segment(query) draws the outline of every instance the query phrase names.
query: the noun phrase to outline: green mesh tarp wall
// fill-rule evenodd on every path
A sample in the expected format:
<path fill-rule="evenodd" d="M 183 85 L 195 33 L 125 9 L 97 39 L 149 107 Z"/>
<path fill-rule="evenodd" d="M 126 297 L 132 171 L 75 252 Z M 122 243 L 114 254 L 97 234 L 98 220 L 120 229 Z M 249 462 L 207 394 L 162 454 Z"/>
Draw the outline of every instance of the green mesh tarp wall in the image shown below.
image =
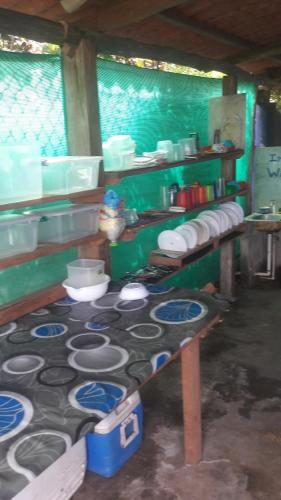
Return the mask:
<path fill-rule="evenodd" d="M 7 144 L 32 142 L 36 141 L 40 143 L 42 155 L 67 155 L 67 143 L 64 112 L 63 85 L 61 70 L 61 60 L 59 56 L 45 55 L 22 54 L 7 52 L 0 52 L 0 145 Z"/>
<path fill-rule="evenodd" d="M 222 95 L 222 81 L 215 79 L 209 79 L 142 69 L 99 60 L 98 67 L 101 125 L 103 141 L 115 134 L 129 134 L 137 142 L 137 153 L 155 150 L 157 141 L 169 139 L 175 142 L 179 139 L 188 136 L 189 132 L 199 131 L 201 144 L 207 144 L 208 124 L 208 98 Z M 137 176 L 124 178 L 120 184 L 113 187 L 125 201 L 127 207 L 141 210 L 160 207 L 160 186 L 177 182 L 181 185 L 198 180 L 203 183 L 214 181 L 220 174 L 220 162 L 210 162 Z M 123 275 L 126 271 L 133 270 L 146 264 L 151 250 L 157 247 L 157 236 L 162 230 L 176 227 L 187 218 L 179 218 L 141 231 L 133 242 L 120 242 L 117 247 L 112 249 L 112 273 L 115 278 Z M 202 263 L 194 265 L 173 279 L 173 283 L 184 286 L 199 286 L 209 280 L 218 278 L 218 255 L 214 254 Z"/>
<path fill-rule="evenodd" d="M 98 71 L 101 123 L 103 140 L 115 134 L 130 134 L 138 144 L 138 153 L 148 150 L 154 150 L 157 140 L 170 138 L 175 141 L 193 131 L 198 131 L 203 144 L 207 142 L 208 98 L 221 95 L 221 80 L 208 79 L 142 69 L 100 60 L 98 64 Z M 19 60 L 28 76 L 27 82 L 41 81 L 41 77 L 34 80 L 32 74 L 33 68 L 48 81 L 42 86 L 31 87 L 23 93 L 32 96 L 36 95 L 36 102 L 42 98 L 44 103 L 46 98 L 50 105 L 49 109 L 55 111 L 61 119 L 61 140 L 55 140 L 60 134 L 49 136 L 43 123 L 38 117 L 42 111 L 38 107 L 37 120 L 42 124 L 40 141 L 47 154 L 66 154 L 66 138 L 63 114 L 63 98 L 60 61 L 58 57 L 47 56 L 13 55 L 5 53 L 2 59 L 0 53 L 0 86 L 8 74 L 13 75 L 15 71 L 9 65 L 16 67 Z M 125 178 L 119 185 L 114 187 L 126 202 L 126 206 L 140 210 L 160 206 L 160 185 L 168 185 L 175 181 L 181 184 L 195 180 L 209 182 L 220 176 L 220 162 L 213 162 L 181 167 L 165 171 Z M 8 301 L 64 278 L 65 274 L 65 262 L 73 259 L 76 251 L 72 250 L 65 254 L 59 254 L 9 269 L 0 274 L 0 304 Z M 112 250 L 113 277 L 116 278 L 147 263 L 150 250 L 157 246 L 157 235 L 165 228 L 172 228 L 184 221 L 184 217 L 141 231 L 134 242 L 121 243 Z M 171 280 L 175 285 L 195 287 L 203 285 L 207 280 L 216 280 L 218 273 L 218 253 L 205 258 Z M 250 135 L 254 98 L 254 87 L 248 84 L 241 84 L 238 91 L 247 92 L 247 139 L 246 154 L 238 163 L 239 179 L 246 179 L 250 147 Z M 14 122 L 14 129 L 19 129 L 16 134 L 26 134 L 29 126 L 29 120 L 22 120 L 20 127 Z M 29 113 L 32 100 L 26 98 L 21 105 L 22 112 Z M 53 86 L 48 79 L 48 73 L 53 75 Z M 53 98 L 54 94 L 59 97 L 59 103 Z M 45 72 L 40 70 L 46 66 Z"/>
<path fill-rule="evenodd" d="M 23 54 L 7 52 L 0 52 L 0 145 L 19 143 L 27 143 L 36 141 L 40 143 L 42 155 L 66 155 L 68 150 L 64 111 L 63 82 L 61 68 L 61 61 L 60 56 Z M 65 274 L 65 264 L 75 256 L 75 251 L 71 250 L 66 253 L 52 255 L 23 265 L 9 268 L 0 272 L 0 305 L 7 302 L 63 279 Z"/>

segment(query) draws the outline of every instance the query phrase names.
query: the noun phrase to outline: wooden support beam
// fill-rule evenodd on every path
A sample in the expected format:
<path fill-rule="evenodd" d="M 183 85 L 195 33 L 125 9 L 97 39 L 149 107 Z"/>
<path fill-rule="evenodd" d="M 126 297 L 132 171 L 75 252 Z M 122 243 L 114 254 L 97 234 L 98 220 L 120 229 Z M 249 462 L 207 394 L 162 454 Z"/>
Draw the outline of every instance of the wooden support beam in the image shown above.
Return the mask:
<path fill-rule="evenodd" d="M 101 155 L 102 150 L 99 117 L 98 93 L 97 82 L 96 57 L 96 48 L 93 40 L 87 39 L 82 39 L 73 57 L 63 56 L 63 66 L 65 89 L 68 139 L 70 155 Z"/>
<path fill-rule="evenodd" d="M 220 293 L 224 295 L 229 298 L 232 298 L 235 294 L 235 269 L 234 240 L 227 242 L 221 249 L 220 258 Z"/>
<path fill-rule="evenodd" d="M 182 30 L 195 33 L 214 40 L 221 43 L 234 46 L 238 48 L 245 49 L 254 49 L 253 45 L 247 41 L 242 39 L 241 38 L 213 27 L 205 23 L 200 22 L 185 15 L 175 10 L 169 10 L 157 15 L 157 18 L 165 23 L 173 26 Z"/>
<path fill-rule="evenodd" d="M 113 30 L 121 28 L 140 22 L 165 10 L 179 5 L 185 3 L 189 3 L 188 0 L 142 0 L 137 2 L 130 0 L 120 0 L 117 2 L 105 3 L 95 7 L 93 5 L 87 16 L 79 18 L 79 25 L 82 29 L 86 29 L 109 33 Z"/>
<path fill-rule="evenodd" d="M 200 56 L 169 47 L 165 47 L 138 42 L 132 39 L 102 35 L 95 35 L 97 52 L 101 54 L 111 54 L 120 55 L 126 57 L 137 57 L 147 59 L 152 59 L 158 61 L 163 61 L 195 68 L 206 72 L 215 70 L 229 75 L 233 75 L 245 81 L 252 81 L 258 84 L 267 84 L 271 83 L 268 78 L 262 75 L 254 75 L 246 72 L 234 65 L 222 60 L 212 59 L 206 57 Z"/>
<path fill-rule="evenodd" d="M 200 372 L 200 338 L 196 337 L 192 341 L 181 353 L 181 370 L 182 388 L 183 410 L 184 432 L 185 463 L 191 465 L 197 464 L 201 460 L 202 450 L 201 408 Z"/>
<path fill-rule="evenodd" d="M 65 42 L 76 45 L 78 44 L 81 37 L 81 32 L 75 28 L 68 26 L 66 30 L 65 26 L 61 23 L 58 23 L 46 20 L 39 17 L 28 15 L 7 9 L 0 8 L 0 33 L 6 35 L 14 35 L 26 38 L 40 42 L 46 42 L 58 45 L 61 45 Z"/>
<path fill-rule="evenodd" d="M 234 240 L 227 242 L 221 249 L 220 256 L 220 292 L 225 296 L 230 298 L 234 296 L 235 288 L 235 267 Z M 222 160 L 222 176 L 227 180 L 231 180 L 235 179 L 236 173 L 236 160 Z M 234 77 L 223 77 L 222 87 L 223 91 L 223 95 L 232 95 L 237 93 L 237 79 Z"/>
<path fill-rule="evenodd" d="M 222 160 L 222 176 L 227 180 L 234 180 L 236 171 L 236 160 L 234 159 L 225 159 L 227 160 Z M 236 78 L 232 76 L 227 76 L 223 78 L 222 83 L 222 88 L 223 94 L 224 96 L 228 95 L 232 95 L 237 93 L 237 78 Z"/>
<path fill-rule="evenodd" d="M 228 61 L 234 64 L 240 64 L 260 59 L 269 58 L 274 58 L 274 60 L 278 61 L 281 66 L 281 59 L 280 57 L 276 58 L 275 56 L 280 56 L 281 54 L 281 46 L 270 47 L 256 48 L 256 49 L 245 52 L 242 53 L 242 54 L 235 57 L 228 58 Z"/>

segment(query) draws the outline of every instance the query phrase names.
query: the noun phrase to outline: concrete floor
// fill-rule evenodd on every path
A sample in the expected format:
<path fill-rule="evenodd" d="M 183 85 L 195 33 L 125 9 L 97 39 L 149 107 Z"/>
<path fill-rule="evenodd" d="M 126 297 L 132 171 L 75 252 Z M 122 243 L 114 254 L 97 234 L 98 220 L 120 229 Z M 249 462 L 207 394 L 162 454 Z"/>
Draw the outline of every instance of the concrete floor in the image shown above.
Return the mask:
<path fill-rule="evenodd" d="M 281 500 L 281 359 L 281 290 L 266 283 L 257 290 L 240 290 L 239 300 L 225 316 L 224 321 L 202 343 L 201 365 L 202 369 L 203 451 L 203 460 L 198 466 L 183 466 L 183 439 L 180 376 L 180 366 L 177 361 L 167 367 L 141 391 L 145 410 L 144 439 L 141 449 L 114 478 L 104 479 L 90 473 L 72 500 L 269 500 Z"/>

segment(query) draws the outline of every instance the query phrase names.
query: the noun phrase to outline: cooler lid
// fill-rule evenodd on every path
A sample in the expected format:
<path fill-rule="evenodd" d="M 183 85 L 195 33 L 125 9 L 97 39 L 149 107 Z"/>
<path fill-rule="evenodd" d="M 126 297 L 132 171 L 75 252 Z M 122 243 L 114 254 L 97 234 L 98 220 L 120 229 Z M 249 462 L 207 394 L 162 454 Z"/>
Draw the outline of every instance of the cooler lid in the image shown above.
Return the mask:
<path fill-rule="evenodd" d="M 5 215 L 0 215 L 0 225 L 3 226 L 10 226 L 14 224 L 19 224 L 29 222 L 38 221 L 40 217 L 33 215 L 12 214 L 3 214 Z"/>
<path fill-rule="evenodd" d="M 101 205 L 99 204 L 71 204 L 73 205 L 61 206 L 54 206 L 43 209 L 34 209 L 27 212 L 42 217 L 68 215 L 70 215 L 74 213 L 83 212 L 91 210 L 99 211 Z"/>
<path fill-rule="evenodd" d="M 126 418 L 132 413 L 132 412 L 141 402 L 140 396 L 138 391 L 136 391 L 124 401 L 115 408 L 110 414 L 98 423 L 95 427 L 95 432 L 102 434 L 107 434 L 110 432 Z"/>

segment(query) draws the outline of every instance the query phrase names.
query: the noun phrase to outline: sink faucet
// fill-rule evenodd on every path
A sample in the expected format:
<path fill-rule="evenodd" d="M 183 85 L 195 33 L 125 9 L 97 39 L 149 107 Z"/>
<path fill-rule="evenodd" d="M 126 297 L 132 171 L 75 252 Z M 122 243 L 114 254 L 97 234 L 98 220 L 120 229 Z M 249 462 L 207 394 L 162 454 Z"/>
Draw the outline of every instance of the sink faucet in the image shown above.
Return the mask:
<path fill-rule="evenodd" d="M 272 213 L 276 213 L 276 202 L 275 200 L 271 200 L 270 202 L 270 206 L 272 210 Z"/>

